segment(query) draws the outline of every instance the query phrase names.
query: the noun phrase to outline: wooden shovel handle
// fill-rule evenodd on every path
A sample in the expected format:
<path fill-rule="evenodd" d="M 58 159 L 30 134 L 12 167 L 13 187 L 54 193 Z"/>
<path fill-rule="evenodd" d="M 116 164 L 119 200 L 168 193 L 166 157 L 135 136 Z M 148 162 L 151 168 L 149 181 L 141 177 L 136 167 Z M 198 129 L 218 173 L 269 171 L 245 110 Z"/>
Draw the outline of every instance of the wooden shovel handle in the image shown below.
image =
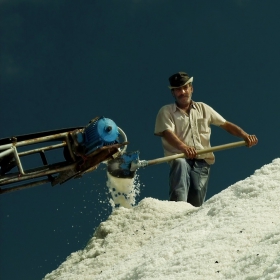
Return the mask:
<path fill-rule="evenodd" d="M 244 146 L 246 145 L 246 142 L 244 141 L 238 141 L 240 142 L 235 142 L 227 144 L 225 144 L 197 151 L 197 153 L 198 155 L 207 153 L 212 152 L 214 152 L 228 149 L 233 148 Z M 158 164 L 170 161 L 178 158 L 182 158 L 186 157 L 184 153 L 180 153 L 182 154 L 178 154 L 165 157 L 159 158 L 152 160 L 148 160 L 148 165 L 151 165 Z"/>

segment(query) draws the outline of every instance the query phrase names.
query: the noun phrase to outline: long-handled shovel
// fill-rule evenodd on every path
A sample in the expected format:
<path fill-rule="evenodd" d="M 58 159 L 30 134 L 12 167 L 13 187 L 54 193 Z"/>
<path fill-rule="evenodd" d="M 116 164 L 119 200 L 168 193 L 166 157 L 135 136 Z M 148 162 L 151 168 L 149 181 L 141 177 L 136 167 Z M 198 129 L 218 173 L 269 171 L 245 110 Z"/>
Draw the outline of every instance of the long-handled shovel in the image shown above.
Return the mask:
<path fill-rule="evenodd" d="M 139 160 L 139 152 L 133 152 L 131 153 L 125 153 L 119 157 L 108 162 L 108 166 L 107 171 L 113 176 L 119 178 L 134 178 L 135 172 L 138 168 L 162 163 L 170 161 L 179 158 L 183 158 L 187 156 L 183 153 L 150 160 Z M 245 141 L 238 141 L 240 142 L 235 142 L 227 144 L 217 146 L 206 149 L 200 150 L 197 151 L 197 155 L 205 154 L 206 153 L 219 151 L 243 146 L 247 145 Z"/>

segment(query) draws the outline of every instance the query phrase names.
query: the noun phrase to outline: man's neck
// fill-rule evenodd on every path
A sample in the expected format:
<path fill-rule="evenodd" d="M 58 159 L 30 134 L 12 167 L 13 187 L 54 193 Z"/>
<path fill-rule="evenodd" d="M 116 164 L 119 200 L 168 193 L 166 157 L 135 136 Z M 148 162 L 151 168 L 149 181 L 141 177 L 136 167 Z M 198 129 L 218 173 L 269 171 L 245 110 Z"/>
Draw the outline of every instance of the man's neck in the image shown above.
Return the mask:
<path fill-rule="evenodd" d="M 192 99 L 191 102 L 184 106 L 180 105 L 176 102 L 177 107 L 179 108 L 188 114 L 189 114 L 192 106 Z"/>

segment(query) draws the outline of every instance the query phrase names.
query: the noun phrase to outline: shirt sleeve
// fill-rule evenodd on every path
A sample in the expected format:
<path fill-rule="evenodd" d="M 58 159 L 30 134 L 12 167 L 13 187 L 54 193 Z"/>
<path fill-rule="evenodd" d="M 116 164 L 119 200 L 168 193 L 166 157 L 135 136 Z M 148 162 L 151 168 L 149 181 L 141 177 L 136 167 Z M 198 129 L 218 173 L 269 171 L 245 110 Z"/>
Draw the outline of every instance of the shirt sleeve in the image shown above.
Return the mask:
<path fill-rule="evenodd" d="M 159 111 L 156 118 L 154 134 L 158 136 L 162 136 L 162 132 L 166 130 L 169 130 L 174 131 L 175 129 L 175 125 L 172 119 L 171 110 L 172 109 L 167 106 L 163 106 Z"/>
<path fill-rule="evenodd" d="M 208 111 L 210 114 L 210 120 L 211 124 L 218 126 L 223 125 L 226 121 L 226 119 L 225 119 L 217 112 L 211 107 L 210 106 L 205 104 L 205 107 L 206 105 Z"/>

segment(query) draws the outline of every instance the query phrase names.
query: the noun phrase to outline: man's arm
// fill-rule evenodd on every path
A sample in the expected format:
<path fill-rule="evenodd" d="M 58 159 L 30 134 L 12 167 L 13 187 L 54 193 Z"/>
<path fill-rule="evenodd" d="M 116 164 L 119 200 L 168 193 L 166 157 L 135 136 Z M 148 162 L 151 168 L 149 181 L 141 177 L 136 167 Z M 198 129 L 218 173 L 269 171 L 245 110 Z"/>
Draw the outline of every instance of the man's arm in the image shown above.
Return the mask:
<path fill-rule="evenodd" d="M 162 137 L 166 138 L 165 139 L 170 145 L 183 152 L 187 157 L 192 159 L 196 157 L 197 154 L 195 148 L 190 146 L 188 146 L 179 139 L 172 131 L 167 129 L 168 130 L 163 131 L 162 133 Z"/>
<path fill-rule="evenodd" d="M 250 135 L 247 133 L 242 129 L 236 125 L 230 122 L 226 121 L 223 125 L 220 125 L 220 127 L 227 131 L 229 133 L 233 135 L 241 138 L 244 139 L 247 144 L 248 147 L 250 147 L 257 144 L 258 142 L 258 140 L 256 136 L 254 135 Z"/>

